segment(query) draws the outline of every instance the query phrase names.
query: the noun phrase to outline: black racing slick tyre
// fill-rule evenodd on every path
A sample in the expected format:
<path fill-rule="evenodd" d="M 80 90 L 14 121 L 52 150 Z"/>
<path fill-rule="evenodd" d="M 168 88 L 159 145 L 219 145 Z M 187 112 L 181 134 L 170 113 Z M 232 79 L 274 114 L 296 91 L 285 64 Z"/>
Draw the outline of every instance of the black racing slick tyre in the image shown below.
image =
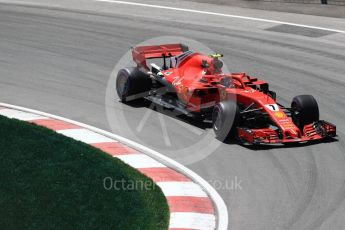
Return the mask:
<path fill-rule="evenodd" d="M 213 129 L 218 140 L 223 141 L 227 138 L 233 138 L 236 134 L 236 127 L 238 126 L 240 119 L 240 113 L 238 105 L 235 102 L 231 101 L 222 101 L 215 105 L 214 109 L 213 110 L 212 117 Z"/>
<path fill-rule="evenodd" d="M 119 70 L 116 81 L 116 89 L 118 96 L 122 102 L 134 101 L 135 100 L 142 99 L 145 95 L 146 97 L 146 93 L 150 91 L 152 86 L 152 80 L 151 80 L 149 75 L 141 71 L 137 68 L 124 68 Z"/>
<path fill-rule="evenodd" d="M 294 97 L 291 104 L 292 112 L 292 119 L 296 126 L 297 126 L 302 129 L 304 126 L 313 122 L 319 120 L 319 110 L 318 105 L 314 97 L 310 95 L 300 95 L 295 97 Z"/>

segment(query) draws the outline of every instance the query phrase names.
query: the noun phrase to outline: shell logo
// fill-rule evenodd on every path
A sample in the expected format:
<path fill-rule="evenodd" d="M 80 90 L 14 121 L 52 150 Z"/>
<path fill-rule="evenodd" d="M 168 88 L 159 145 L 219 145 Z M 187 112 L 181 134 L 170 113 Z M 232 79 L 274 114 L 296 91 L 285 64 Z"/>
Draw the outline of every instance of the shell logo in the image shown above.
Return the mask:
<path fill-rule="evenodd" d="M 283 118 L 284 117 L 284 113 L 280 111 L 276 112 L 273 114 L 278 118 Z"/>

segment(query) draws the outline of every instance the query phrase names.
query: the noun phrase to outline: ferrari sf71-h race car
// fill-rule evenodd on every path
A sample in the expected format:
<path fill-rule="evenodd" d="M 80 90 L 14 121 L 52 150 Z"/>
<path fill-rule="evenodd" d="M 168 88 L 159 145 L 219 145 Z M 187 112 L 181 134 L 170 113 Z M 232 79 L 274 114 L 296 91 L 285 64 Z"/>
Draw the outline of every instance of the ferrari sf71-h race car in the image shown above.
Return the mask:
<path fill-rule="evenodd" d="M 243 73 L 222 73 L 223 62 L 220 60 L 221 54 L 206 55 L 190 51 L 186 45 L 180 44 L 162 44 L 164 45 L 140 46 L 132 48 L 132 57 L 137 66 L 132 68 L 124 68 L 119 70 L 116 81 L 116 90 L 121 101 L 125 103 L 133 100 L 144 99 L 149 100 L 154 103 L 182 114 L 205 120 L 212 121 L 213 128 L 217 139 L 224 140 L 229 137 L 236 138 L 244 142 L 253 144 L 268 143 L 304 142 L 336 136 L 336 126 L 328 122 L 319 119 L 319 111 L 317 102 L 312 95 L 302 95 L 294 97 L 289 108 L 276 102 L 276 93 L 270 90 L 268 83 Z M 161 64 L 146 62 L 159 59 Z"/>

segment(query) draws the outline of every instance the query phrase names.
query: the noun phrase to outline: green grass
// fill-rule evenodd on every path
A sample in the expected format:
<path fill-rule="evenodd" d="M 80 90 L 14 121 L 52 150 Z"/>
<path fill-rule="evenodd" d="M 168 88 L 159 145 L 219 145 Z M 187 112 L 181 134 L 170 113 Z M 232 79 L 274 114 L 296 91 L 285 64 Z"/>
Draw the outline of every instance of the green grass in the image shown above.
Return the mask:
<path fill-rule="evenodd" d="M 158 186 L 151 186 L 147 189 L 139 187 L 135 189 L 112 189 L 108 190 L 103 187 L 104 178 L 109 177 L 113 180 L 126 181 L 128 186 L 136 181 L 140 185 L 143 181 L 148 184 L 153 183 L 150 179 L 139 173 L 119 160 L 108 155 L 99 150 L 82 143 L 63 136 L 45 128 L 0 116 L 0 229 L 12 230 L 25 229 L 59 229 L 70 230 L 80 229 L 145 230 L 168 229 L 169 213 L 166 200 Z M 110 184 L 108 180 L 105 186 L 109 189 Z M 121 187 L 121 183 L 116 186 Z"/>

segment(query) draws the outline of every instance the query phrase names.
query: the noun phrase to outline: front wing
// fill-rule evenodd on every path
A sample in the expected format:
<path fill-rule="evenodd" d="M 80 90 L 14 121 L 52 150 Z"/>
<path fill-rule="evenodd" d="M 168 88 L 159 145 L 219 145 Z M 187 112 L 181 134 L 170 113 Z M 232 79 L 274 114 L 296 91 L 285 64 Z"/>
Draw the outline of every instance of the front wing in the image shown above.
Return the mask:
<path fill-rule="evenodd" d="M 241 141 L 253 144 L 267 144 L 282 143 L 301 142 L 305 142 L 323 139 L 329 137 L 336 137 L 336 126 L 328 122 L 320 120 L 304 126 L 302 132 L 302 136 L 298 138 L 285 137 L 276 130 L 270 128 L 258 129 L 250 129 L 242 127 L 237 127 L 237 131 L 238 137 Z"/>

